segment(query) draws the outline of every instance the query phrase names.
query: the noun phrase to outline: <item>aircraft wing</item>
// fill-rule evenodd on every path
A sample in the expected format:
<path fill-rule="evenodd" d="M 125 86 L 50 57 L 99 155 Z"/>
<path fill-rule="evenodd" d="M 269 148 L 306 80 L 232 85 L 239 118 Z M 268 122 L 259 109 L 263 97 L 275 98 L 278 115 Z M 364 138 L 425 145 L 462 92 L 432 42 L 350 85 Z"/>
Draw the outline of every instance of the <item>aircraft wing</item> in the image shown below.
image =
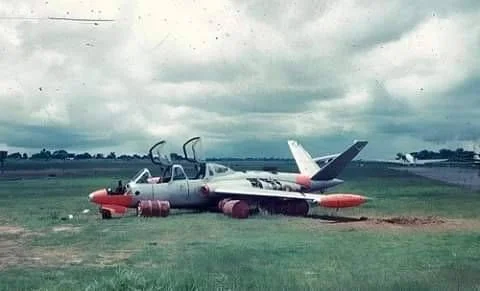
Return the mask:
<path fill-rule="evenodd" d="M 364 162 L 368 162 L 385 163 L 403 164 L 401 165 L 406 164 L 408 164 L 404 161 L 400 160 L 387 160 L 379 159 L 376 159 L 372 160 L 361 160 Z"/>
<path fill-rule="evenodd" d="M 335 158 L 339 156 L 341 154 L 340 153 L 334 154 L 318 157 L 313 158 L 314 161 L 318 163 L 318 162 L 322 162 L 330 160 Z"/>
<path fill-rule="evenodd" d="M 320 206 L 330 208 L 342 208 L 359 206 L 368 200 L 370 198 L 355 194 L 346 194 L 340 193 L 324 195 L 322 194 L 302 193 L 298 192 L 292 192 L 277 190 L 272 190 L 256 188 L 251 188 L 243 186 L 241 187 L 223 186 L 215 189 L 214 193 L 230 197 L 238 195 L 239 196 L 250 196 L 276 198 L 281 198 L 300 199 L 308 202 L 317 204 Z"/>
<path fill-rule="evenodd" d="M 300 199 L 315 202 L 319 202 L 324 195 L 318 194 L 305 193 L 284 191 L 280 190 L 273 190 L 257 188 L 247 187 L 230 187 L 222 186 L 211 190 L 216 194 L 222 195 L 255 196 L 265 197 L 280 198 Z"/>
<path fill-rule="evenodd" d="M 435 163 L 448 161 L 448 159 L 427 159 L 423 160 L 416 160 L 415 163 L 418 164 L 422 164 Z"/>

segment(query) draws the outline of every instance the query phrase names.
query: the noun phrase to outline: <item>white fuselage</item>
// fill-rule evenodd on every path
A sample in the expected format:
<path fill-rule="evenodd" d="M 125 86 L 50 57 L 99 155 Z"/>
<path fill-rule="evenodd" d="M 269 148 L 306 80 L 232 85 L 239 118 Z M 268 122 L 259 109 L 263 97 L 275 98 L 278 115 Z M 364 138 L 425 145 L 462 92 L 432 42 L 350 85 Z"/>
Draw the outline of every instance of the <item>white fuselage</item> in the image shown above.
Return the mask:
<path fill-rule="evenodd" d="M 219 182 L 241 187 L 256 187 L 264 189 L 293 191 L 302 192 L 322 192 L 326 189 L 343 183 L 343 180 L 338 179 L 334 179 L 323 181 L 312 181 L 307 177 L 294 173 L 275 173 L 263 171 L 252 171 L 238 172 L 222 165 L 207 162 L 204 176 L 196 179 L 189 179 L 185 173 L 181 165 L 173 165 L 172 170 L 173 179 L 170 178 L 165 181 L 158 183 L 154 183 L 140 182 L 141 177 L 134 179 L 127 184 L 127 190 L 134 198 L 132 202 L 134 206 L 141 200 L 165 200 L 169 201 L 172 208 L 183 208 L 198 207 L 204 205 L 206 206 L 216 201 L 210 196 L 205 196 L 202 192 L 202 188 L 206 183 Z M 150 173 L 144 170 L 144 174 Z"/>

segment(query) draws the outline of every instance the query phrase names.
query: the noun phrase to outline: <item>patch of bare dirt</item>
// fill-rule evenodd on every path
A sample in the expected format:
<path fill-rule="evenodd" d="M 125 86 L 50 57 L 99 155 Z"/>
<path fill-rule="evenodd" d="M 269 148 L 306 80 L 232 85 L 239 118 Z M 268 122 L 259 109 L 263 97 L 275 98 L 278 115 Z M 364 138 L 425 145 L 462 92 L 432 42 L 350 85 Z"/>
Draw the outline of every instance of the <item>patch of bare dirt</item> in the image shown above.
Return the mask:
<path fill-rule="evenodd" d="M 27 231 L 25 229 L 21 227 L 9 226 L 0 226 L 0 235 L 9 234 L 21 234 L 25 232 Z"/>
<path fill-rule="evenodd" d="M 18 267 L 29 266 L 33 267 L 46 266 L 56 266 L 80 264 L 92 264 L 96 266 L 107 266 L 116 264 L 127 259 L 133 254 L 134 250 L 110 250 L 107 252 L 99 254 L 95 259 L 90 261 L 87 253 L 80 249 L 72 247 L 28 247 L 24 244 L 29 241 L 29 236 L 36 235 L 46 235 L 43 233 L 38 233 L 27 230 L 21 227 L 6 225 L 0 226 L 0 270 L 12 267 Z M 56 226 L 51 229 L 52 232 L 65 232 L 76 233 L 80 231 L 81 227 L 70 225 L 63 225 L 61 226 Z"/>
<path fill-rule="evenodd" d="M 402 225 L 416 225 L 437 224 L 442 224 L 446 222 L 445 220 L 438 217 L 431 216 L 425 217 L 400 216 L 399 217 L 383 218 L 377 218 L 376 221 L 378 223 L 388 223 Z"/>
<path fill-rule="evenodd" d="M 82 253 L 79 251 L 74 249 L 44 248 L 30 248 L 25 246 L 25 244 L 31 236 L 41 235 L 45 235 L 45 234 L 34 232 L 21 227 L 8 225 L 2 225 L 0 228 L 0 270 L 17 266 L 39 266 L 50 265 L 73 264 L 82 262 Z M 54 229 L 54 231 L 77 231 L 77 228 L 70 226 Z"/>
<path fill-rule="evenodd" d="M 132 250 L 111 250 L 113 251 L 107 253 L 101 254 L 98 255 L 96 261 L 95 266 L 101 265 L 102 266 L 108 266 L 116 264 L 127 259 L 132 255 L 134 251 Z"/>
<path fill-rule="evenodd" d="M 76 233 L 80 231 L 81 229 L 81 227 L 77 227 L 69 225 L 63 225 L 65 226 L 61 226 L 53 227 L 52 231 L 55 232 L 74 232 Z"/>
<path fill-rule="evenodd" d="M 451 219 L 432 216 L 421 217 L 411 216 L 385 217 L 374 217 L 370 218 L 364 217 L 359 218 L 345 217 L 333 217 L 319 216 L 311 218 L 318 219 L 318 221 L 320 226 L 330 225 L 337 227 L 347 228 L 351 230 L 360 229 L 412 230 L 431 231 L 466 230 L 473 230 L 480 231 L 480 220 L 476 219 Z"/>
<path fill-rule="evenodd" d="M 77 264 L 83 262 L 82 252 L 76 249 L 72 248 L 43 248 L 36 248 L 30 251 L 28 263 L 36 265 L 52 265 Z"/>
<path fill-rule="evenodd" d="M 0 226 L 0 270 L 8 267 L 17 265 L 24 260 L 24 258 L 28 257 L 22 245 L 24 236 L 30 233 L 21 227 L 2 225 L 4 226 Z"/>
<path fill-rule="evenodd" d="M 427 231 L 440 231 L 463 230 L 473 230 L 480 231 L 480 220 L 470 219 L 452 219 L 428 216 L 429 217 L 411 217 L 399 216 L 401 217 L 381 218 L 375 218 L 370 220 L 366 227 L 375 228 L 382 228 L 409 229 Z"/>

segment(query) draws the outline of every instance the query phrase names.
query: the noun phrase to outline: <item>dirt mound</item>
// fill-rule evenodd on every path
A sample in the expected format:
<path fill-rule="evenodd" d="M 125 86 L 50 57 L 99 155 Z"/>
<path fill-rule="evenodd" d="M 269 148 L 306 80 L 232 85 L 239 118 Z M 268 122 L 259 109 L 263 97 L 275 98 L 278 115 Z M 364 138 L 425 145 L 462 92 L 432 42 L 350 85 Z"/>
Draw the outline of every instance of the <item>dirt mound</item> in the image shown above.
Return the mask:
<path fill-rule="evenodd" d="M 337 228 L 345 228 L 349 230 L 367 229 L 377 229 L 397 231 L 412 231 L 416 230 L 421 231 L 440 231 L 463 230 L 471 230 L 480 231 L 480 219 L 450 218 L 434 216 L 403 216 L 381 217 L 362 217 L 358 218 L 352 217 L 339 217 L 318 215 L 310 217 L 316 220 L 314 224 L 309 222 L 307 227 L 322 227 L 329 226 Z"/>
<path fill-rule="evenodd" d="M 376 223 L 387 223 L 403 225 L 417 225 L 436 224 L 440 224 L 445 223 L 445 220 L 439 218 L 434 216 L 422 217 L 402 216 L 397 217 L 385 218 L 377 219 Z"/>

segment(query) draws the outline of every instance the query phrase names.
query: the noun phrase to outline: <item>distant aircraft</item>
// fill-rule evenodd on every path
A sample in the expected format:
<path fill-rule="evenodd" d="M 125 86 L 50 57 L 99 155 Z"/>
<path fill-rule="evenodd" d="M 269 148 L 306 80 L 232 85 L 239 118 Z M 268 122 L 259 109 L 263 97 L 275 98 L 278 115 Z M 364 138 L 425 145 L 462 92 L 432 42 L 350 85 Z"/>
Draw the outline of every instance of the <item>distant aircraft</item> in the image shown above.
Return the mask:
<path fill-rule="evenodd" d="M 363 160 L 361 161 L 368 162 L 390 163 L 398 164 L 407 165 L 423 165 L 427 164 L 443 162 L 448 161 L 448 159 L 418 159 L 411 154 L 409 153 L 402 153 L 394 160 L 385 160 L 381 159 L 367 160 Z"/>
<path fill-rule="evenodd" d="M 473 163 L 475 165 L 480 165 L 480 154 L 476 152 L 476 148 L 474 146 L 474 150 Z"/>
<path fill-rule="evenodd" d="M 6 145 L 0 144 L 0 173 L 3 174 L 4 174 L 4 166 L 5 158 L 6 160 L 8 154 L 8 150 Z"/>
<path fill-rule="evenodd" d="M 287 141 L 301 173 L 275 173 L 263 171 L 235 171 L 221 164 L 205 162 L 199 155 L 198 148 L 201 137 L 194 137 L 183 145 L 185 160 L 196 166 L 193 175 L 188 175 L 181 164 L 172 164 L 168 155 L 162 154 L 159 149 L 167 142 L 161 141 L 150 148 L 149 155 L 152 162 L 165 168 L 162 177 L 153 177 L 147 168 L 141 169 L 124 187 L 120 180 L 117 189 L 105 188 L 92 192 L 89 196 L 90 201 L 99 205 L 102 218 L 109 218 L 114 214 L 124 214 L 128 208 L 135 208 L 143 216 L 167 216 L 170 208 L 213 209 L 219 210 L 235 218 L 247 218 L 251 209 L 296 216 L 306 216 L 310 207 L 318 206 L 335 209 L 359 206 L 367 201 L 366 197 L 355 194 L 314 194 L 345 182 L 336 178 L 340 172 L 363 148 L 368 143 L 364 141 L 357 141 L 345 151 L 320 168 L 305 150 L 296 141 Z M 189 157 L 186 149 L 190 145 L 194 158 Z M 157 148 L 157 157 L 152 153 Z"/>

